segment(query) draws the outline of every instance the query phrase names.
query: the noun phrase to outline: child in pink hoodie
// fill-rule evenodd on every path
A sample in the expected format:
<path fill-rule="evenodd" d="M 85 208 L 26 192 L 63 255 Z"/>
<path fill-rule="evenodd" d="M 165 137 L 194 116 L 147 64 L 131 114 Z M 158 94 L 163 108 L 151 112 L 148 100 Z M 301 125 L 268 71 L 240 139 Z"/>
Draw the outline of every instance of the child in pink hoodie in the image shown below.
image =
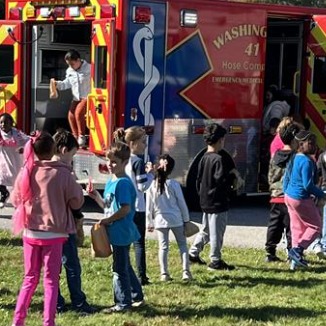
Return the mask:
<path fill-rule="evenodd" d="M 11 197 L 16 210 L 13 216 L 14 234 L 23 231 L 24 277 L 20 292 L 18 296 L 13 322 L 13 326 L 24 326 L 27 313 L 32 297 L 39 282 L 42 266 L 44 266 L 44 301 L 43 326 L 55 326 L 56 302 L 57 302 L 63 243 L 67 240 L 68 234 L 75 232 L 75 225 L 72 214 L 70 209 L 78 209 L 82 206 L 84 199 L 81 186 L 77 184 L 71 173 L 71 169 L 66 163 L 51 161 L 54 151 L 54 141 L 50 134 L 42 132 L 36 133 L 26 145 L 24 151 L 24 167 L 17 177 Z M 34 155 L 39 159 L 34 162 Z"/>

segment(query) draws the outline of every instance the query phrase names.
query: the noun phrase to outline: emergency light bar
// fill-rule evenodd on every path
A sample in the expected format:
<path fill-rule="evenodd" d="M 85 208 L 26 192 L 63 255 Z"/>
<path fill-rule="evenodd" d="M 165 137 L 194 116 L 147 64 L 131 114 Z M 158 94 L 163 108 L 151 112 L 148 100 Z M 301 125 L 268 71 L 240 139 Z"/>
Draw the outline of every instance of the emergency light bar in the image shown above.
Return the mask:
<path fill-rule="evenodd" d="M 87 0 L 38 0 L 34 1 L 31 1 L 31 5 L 37 8 L 38 7 L 42 7 L 46 6 L 50 7 L 59 6 L 67 6 L 71 5 L 76 6 L 82 6 L 86 4 L 87 2 Z"/>

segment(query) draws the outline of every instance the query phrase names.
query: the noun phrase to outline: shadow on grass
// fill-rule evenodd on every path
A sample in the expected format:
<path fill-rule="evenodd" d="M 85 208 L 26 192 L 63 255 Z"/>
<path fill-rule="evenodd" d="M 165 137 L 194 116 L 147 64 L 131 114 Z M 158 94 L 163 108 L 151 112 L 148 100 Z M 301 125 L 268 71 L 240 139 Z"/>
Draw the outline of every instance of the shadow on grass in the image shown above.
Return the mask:
<path fill-rule="evenodd" d="M 278 269 L 276 264 L 275 267 L 271 267 L 271 265 L 266 265 L 266 268 L 265 266 L 259 267 L 244 265 L 237 265 L 237 267 L 243 268 L 247 270 L 261 271 L 283 273 L 289 274 L 293 274 L 295 272 L 303 272 L 312 273 L 310 272 L 319 273 L 325 273 L 326 271 L 326 261 L 320 262 L 321 261 L 312 260 L 308 260 L 309 267 L 307 268 L 299 268 L 295 271 L 291 270 L 290 271 L 289 264 L 285 262 L 281 263 L 277 263 L 281 265 Z"/>
<path fill-rule="evenodd" d="M 1 237 L 0 240 L 0 246 L 22 246 L 23 243 L 21 238 L 11 238 L 10 236 L 6 237 Z"/>
<path fill-rule="evenodd" d="M 164 316 L 168 315 L 180 319 L 186 320 L 194 318 L 207 318 L 208 316 L 221 318 L 226 317 L 233 317 L 246 320 L 250 320 L 260 322 L 272 322 L 282 317 L 286 317 L 298 319 L 303 318 L 316 318 L 320 315 L 324 315 L 323 313 L 314 311 L 308 309 L 296 307 L 292 308 L 286 307 L 269 306 L 257 307 L 242 307 L 238 308 L 213 306 L 206 308 L 196 308 L 180 306 L 168 306 L 168 312 L 166 312 L 166 307 L 157 307 L 147 306 L 138 311 L 143 317 L 147 317 Z M 160 308 L 162 308 L 163 312 Z"/>
<path fill-rule="evenodd" d="M 44 304 L 42 303 L 34 303 L 32 302 L 29 308 L 29 312 L 32 313 L 37 313 L 37 312 L 41 313 L 43 312 Z M 16 302 L 8 304 L 0 304 L 1 309 L 7 310 L 14 311 L 16 306 Z M 72 305 L 68 304 L 66 305 L 67 311 L 63 313 L 61 314 L 63 314 L 71 312 L 74 313 L 78 314 L 81 316 L 91 316 L 91 314 L 87 315 L 85 314 L 80 314 L 74 310 Z M 92 303 L 92 307 L 96 310 L 97 313 L 101 313 L 102 310 L 106 308 L 107 308 L 107 306 L 93 305 Z"/>
<path fill-rule="evenodd" d="M 216 287 L 222 285 L 226 286 L 230 288 L 252 288 L 257 286 L 261 286 L 262 284 L 270 286 L 277 287 L 311 288 L 320 285 L 322 281 L 318 278 L 310 277 L 305 278 L 303 283 L 302 279 L 284 278 L 280 277 L 280 278 L 271 277 L 255 276 L 256 277 L 249 276 L 227 275 L 223 275 L 219 274 L 210 278 L 206 278 L 201 281 L 197 281 L 195 284 L 201 288 L 207 289 Z"/>
<path fill-rule="evenodd" d="M 11 295 L 12 293 L 12 291 L 10 289 L 6 288 L 0 288 L 0 297 L 3 296 L 7 295 Z"/>

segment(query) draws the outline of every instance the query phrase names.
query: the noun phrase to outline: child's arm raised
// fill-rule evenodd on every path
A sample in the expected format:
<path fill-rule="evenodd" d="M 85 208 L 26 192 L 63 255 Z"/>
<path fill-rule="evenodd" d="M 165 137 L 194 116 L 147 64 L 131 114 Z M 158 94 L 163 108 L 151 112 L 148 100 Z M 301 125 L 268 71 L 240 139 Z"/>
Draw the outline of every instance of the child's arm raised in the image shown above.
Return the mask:
<path fill-rule="evenodd" d="M 89 187 L 89 185 L 86 186 L 86 191 L 88 194 L 90 198 L 94 199 L 101 208 L 104 209 L 105 205 L 105 204 L 104 200 L 100 194 L 96 189 L 92 189 L 92 191 Z"/>

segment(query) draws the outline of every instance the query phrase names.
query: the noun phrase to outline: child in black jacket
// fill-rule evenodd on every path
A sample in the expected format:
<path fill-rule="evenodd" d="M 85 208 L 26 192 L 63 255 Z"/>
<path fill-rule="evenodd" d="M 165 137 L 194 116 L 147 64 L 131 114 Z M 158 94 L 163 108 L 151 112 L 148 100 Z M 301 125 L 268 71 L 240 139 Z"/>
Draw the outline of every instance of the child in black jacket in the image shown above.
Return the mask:
<path fill-rule="evenodd" d="M 204 139 L 207 145 L 207 151 L 202 158 L 199 164 L 196 185 L 200 200 L 200 205 L 203 213 L 201 230 L 196 237 L 189 251 L 189 260 L 194 263 L 206 264 L 199 256 L 205 245 L 210 241 L 210 263 L 207 269 L 214 270 L 233 270 L 235 267 L 224 262 L 221 256 L 221 250 L 228 217 L 230 190 L 233 184 L 232 178 L 230 178 L 230 173 L 236 172 L 234 163 L 231 157 L 227 152 L 223 150 L 226 131 L 223 127 L 216 123 L 205 126 Z"/>

